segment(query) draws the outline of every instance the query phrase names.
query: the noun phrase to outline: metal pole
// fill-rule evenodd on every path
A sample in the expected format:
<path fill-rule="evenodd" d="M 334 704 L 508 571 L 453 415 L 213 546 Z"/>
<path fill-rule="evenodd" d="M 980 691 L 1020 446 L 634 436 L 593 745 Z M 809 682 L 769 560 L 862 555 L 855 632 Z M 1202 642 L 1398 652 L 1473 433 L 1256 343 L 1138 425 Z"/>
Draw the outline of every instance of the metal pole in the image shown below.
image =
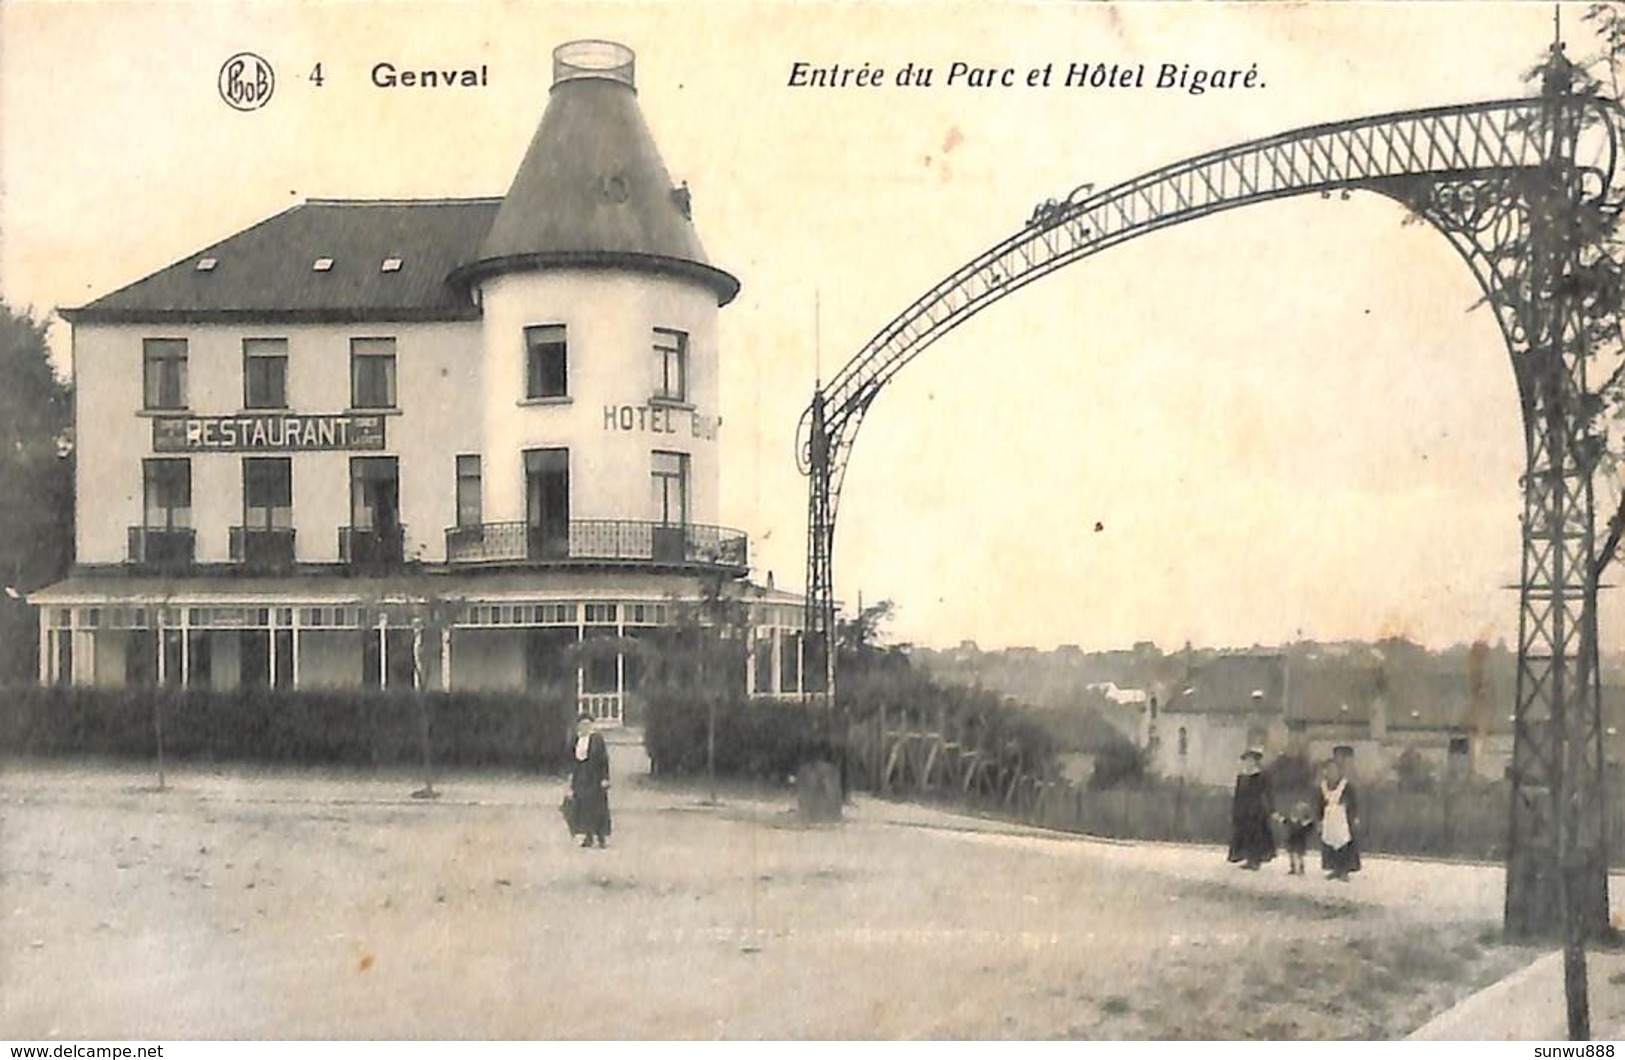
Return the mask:
<path fill-rule="evenodd" d="M 165 768 L 163 721 L 164 694 L 161 688 L 155 690 L 154 701 L 154 721 L 155 729 L 158 790 L 165 790 L 166 785 Z"/>
<path fill-rule="evenodd" d="M 1542 88 L 1549 147 L 1534 209 L 1531 280 L 1541 322 L 1535 336 L 1545 447 L 1547 486 L 1546 525 L 1541 528 L 1550 539 L 1549 563 L 1554 600 L 1551 609 L 1552 641 L 1555 649 L 1550 672 L 1550 738 L 1556 740 L 1551 785 L 1555 803 L 1557 892 L 1564 940 L 1564 979 L 1568 1035 L 1573 1040 L 1590 1039 L 1584 920 L 1577 885 L 1581 869 L 1577 831 L 1586 778 L 1581 775 L 1575 753 L 1589 669 L 1586 658 L 1589 600 L 1581 600 L 1579 657 L 1573 675 L 1569 671 L 1569 589 L 1587 590 L 1593 580 L 1586 578 L 1577 587 L 1566 535 L 1577 498 L 1570 492 L 1569 470 L 1584 460 L 1570 435 L 1582 410 L 1573 407 L 1572 380 L 1567 354 L 1573 352 L 1583 361 L 1584 350 L 1570 351 L 1569 326 L 1573 295 L 1564 289 L 1576 263 L 1572 234 L 1577 197 L 1567 109 L 1560 102 L 1572 92 L 1572 77 L 1560 42 L 1553 42 Z M 1581 559 L 1591 564 L 1590 548 Z M 1579 465 L 1583 477 L 1590 471 Z"/>
<path fill-rule="evenodd" d="M 886 795 L 886 765 L 887 759 L 886 736 L 886 704 L 883 698 L 879 705 L 877 749 L 876 793 L 882 796 Z"/>
<path fill-rule="evenodd" d="M 709 801 L 714 804 L 717 802 L 716 773 L 715 759 L 716 755 L 716 697 L 708 689 L 706 693 L 708 708 L 707 744 L 707 765 Z"/>

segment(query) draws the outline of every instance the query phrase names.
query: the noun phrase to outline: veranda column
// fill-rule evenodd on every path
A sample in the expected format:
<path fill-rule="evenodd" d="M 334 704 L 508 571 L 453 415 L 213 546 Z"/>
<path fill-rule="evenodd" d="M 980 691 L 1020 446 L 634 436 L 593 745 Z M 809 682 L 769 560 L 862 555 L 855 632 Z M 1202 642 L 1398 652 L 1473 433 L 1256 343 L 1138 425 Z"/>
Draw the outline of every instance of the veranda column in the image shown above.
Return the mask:
<path fill-rule="evenodd" d="M 452 654 L 451 650 L 452 628 L 449 618 L 442 626 L 440 632 L 440 657 L 441 663 L 440 684 L 442 692 L 449 693 L 452 687 L 451 670 Z"/>

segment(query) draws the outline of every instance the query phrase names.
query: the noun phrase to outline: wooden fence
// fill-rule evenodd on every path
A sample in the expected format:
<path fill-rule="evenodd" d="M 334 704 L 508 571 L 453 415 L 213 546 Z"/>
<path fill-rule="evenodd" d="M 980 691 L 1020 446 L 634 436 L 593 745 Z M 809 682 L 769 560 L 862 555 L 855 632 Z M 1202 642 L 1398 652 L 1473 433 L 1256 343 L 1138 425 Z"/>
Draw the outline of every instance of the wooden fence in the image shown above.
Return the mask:
<path fill-rule="evenodd" d="M 851 725 L 846 743 L 848 780 L 852 786 L 880 794 L 961 801 L 987 808 L 998 807 L 1024 819 L 1038 810 L 1046 784 L 1028 770 L 1024 749 L 1014 740 L 1001 740 L 974 724 L 951 721 L 944 711 L 929 719 L 912 713 L 890 715 L 883 707 L 875 718 Z"/>
<path fill-rule="evenodd" d="M 1031 770 L 1018 745 L 990 740 L 986 734 L 941 716 L 882 713 L 878 717 L 851 725 L 847 745 L 849 786 L 888 797 L 937 803 L 1053 829 L 1114 838 L 1227 844 L 1230 830 L 1231 794 L 1230 790 L 1166 779 L 1100 791 Z M 1391 785 L 1358 785 L 1361 848 L 1373 852 L 1493 861 L 1505 858 L 1510 793 L 1504 784 L 1440 785 L 1435 791 L 1403 791 Z M 1625 809 L 1609 813 L 1608 848 L 1615 866 L 1625 866 Z M 1275 793 L 1276 809 L 1287 813 L 1299 799 L 1313 804 L 1312 791 L 1283 790 Z M 1609 795 L 1617 803 L 1625 794 L 1618 785 Z"/>

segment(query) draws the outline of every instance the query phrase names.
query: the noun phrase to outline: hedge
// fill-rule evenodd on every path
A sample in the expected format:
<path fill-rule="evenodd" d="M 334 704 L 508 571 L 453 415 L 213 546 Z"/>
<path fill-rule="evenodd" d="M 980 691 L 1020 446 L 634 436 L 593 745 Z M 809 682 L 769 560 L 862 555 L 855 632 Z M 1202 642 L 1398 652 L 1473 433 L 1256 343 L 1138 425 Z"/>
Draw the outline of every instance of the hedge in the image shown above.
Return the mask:
<path fill-rule="evenodd" d="M 719 774 L 782 781 L 793 775 L 800 764 L 812 757 L 829 758 L 833 754 L 826 730 L 828 721 L 821 710 L 802 703 L 747 699 L 741 695 L 719 696 L 716 705 L 716 769 Z M 657 692 L 648 697 L 644 740 L 655 775 L 677 776 L 704 773 L 707 763 L 708 701 L 702 695 L 686 692 Z"/>
<path fill-rule="evenodd" d="M 546 768 L 562 764 L 568 751 L 574 704 L 565 698 L 503 693 L 424 693 L 416 695 L 370 691 L 291 691 L 245 690 L 229 693 L 153 689 L 23 688 L 0 689 L 0 754 L 24 756 L 97 756 L 146 760 L 155 756 L 161 707 L 165 758 L 181 760 L 392 765 L 421 763 L 423 712 L 428 713 L 431 761 L 437 766 L 485 766 Z"/>

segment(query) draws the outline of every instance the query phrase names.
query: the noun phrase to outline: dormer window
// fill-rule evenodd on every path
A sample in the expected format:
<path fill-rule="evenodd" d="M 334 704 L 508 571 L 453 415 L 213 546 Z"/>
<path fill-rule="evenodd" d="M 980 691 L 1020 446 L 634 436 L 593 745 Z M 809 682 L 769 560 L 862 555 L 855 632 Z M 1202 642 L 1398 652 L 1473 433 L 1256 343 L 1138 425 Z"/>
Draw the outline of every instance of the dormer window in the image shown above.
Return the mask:
<path fill-rule="evenodd" d="M 386 273 L 392 273 L 400 271 L 403 262 L 401 258 L 397 257 L 390 257 L 383 260 L 381 266 L 381 272 Z"/>
<path fill-rule="evenodd" d="M 198 260 L 195 266 L 195 271 L 200 272 L 209 272 L 213 271 L 218 263 L 216 258 L 212 257 L 203 257 Z"/>
<path fill-rule="evenodd" d="M 326 272 L 331 270 L 333 266 L 334 260 L 328 257 L 319 257 L 313 263 L 312 270 L 318 272 Z"/>

